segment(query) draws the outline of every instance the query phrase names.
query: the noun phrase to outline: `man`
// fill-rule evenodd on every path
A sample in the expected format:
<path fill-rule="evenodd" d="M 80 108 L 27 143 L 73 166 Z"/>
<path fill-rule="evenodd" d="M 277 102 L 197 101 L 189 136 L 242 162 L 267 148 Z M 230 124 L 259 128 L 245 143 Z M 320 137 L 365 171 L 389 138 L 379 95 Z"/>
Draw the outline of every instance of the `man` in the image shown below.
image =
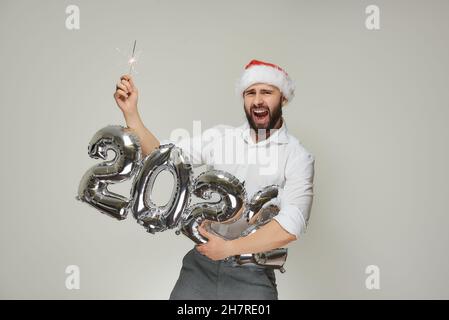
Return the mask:
<path fill-rule="evenodd" d="M 174 143 L 183 149 L 194 164 L 205 164 L 216 169 L 223 170 L 232 174 L 245 183 L 248 198 L 266 186 L 275 184 L 280 186 L 279 199 L 280 212 L 272 220 L 250 235 L 243 237 L 236 237 L 231 225 L 218 225 L 214 230 L 224 237 L 220 237 L 205 230 L 204 225 L 198 230 L 209 242 L 198 245 L 186 254 L 179 277 L 169 299 L 277 299 L 278 295 L 275 275 L 272 269 L 251 265 L 234 266 L 226 257 L 242 254 L 262 252 L 285 246 L 296 239 L 305 232 L 309 218 L 313 197 L 314 157 L 302 145 L 299 141 L 288 133 L 285 121 L 282 115 L 282 108 L 294 98 L 294 83 L 282 68 L 274 64 L 256 60 L 252 60 L 246 67 L 237 85 L 237 93 L 242 99 L 247 120 L 241 127 L 216 126 L 195 137 L 178 140 Z M 117 85 L 114 97 L 124 116 L 128 127 L 134 130 L 140 139 L 144 156 L 161 145 L 159 141 L 144 125 L 137 110 L 138 91 L 130 76 L 125 75 Z M 230 145 L 240 150 L 234 155 L 241 160 L 234 159 Z"/>

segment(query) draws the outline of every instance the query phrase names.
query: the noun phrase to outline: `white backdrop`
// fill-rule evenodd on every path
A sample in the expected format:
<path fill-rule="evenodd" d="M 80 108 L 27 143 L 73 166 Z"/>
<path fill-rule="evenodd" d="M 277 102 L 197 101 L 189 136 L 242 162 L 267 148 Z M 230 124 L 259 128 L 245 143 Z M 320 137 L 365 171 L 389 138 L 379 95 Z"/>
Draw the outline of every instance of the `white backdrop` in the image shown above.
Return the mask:
<path fill-rule="evenodd" d="M 315 157 L 315 198 L 307 234 L 290 246 L 285 275 L 277 272 L 279 299 L 330 299 L 449 298 L 448 212 L 449 110 L 448 84 L 449 64 L 447 1 L 374 1 L 380 9 L 380 30 L 367 30 L 365 9 L 372 1 L 89 1 L 15 1 L 0 2 L 1 126 L 1 193 L 2 207 L 0 219 L 0 298 L 125 299 L 166 299 L 177 279 L 183 255 L 193 246 L 191 241 L 170 231 L 154 235 L 147 234 L 132 218 L 118 222 L 75 200 L 79 179 L 95 161 L 88 157 L 86 150 L 91 135 L 107 124 L 125 124 L 112 96 L 119 76 L 126 71 L 125 60 L 114 48 L 128 52 L 135 38 L 142 53 L 135 78 L 140 94 L 139 107 L 146 126 L 161 139 L 167 138 L 174 128 L 192 129 L 192 121 L 201 119 L 203 128 L 218 124 L 238 125 L 244 121 L 243 109 L 234 95 L 234 83 L 246 63 L 253 58 L 275 62 L 284 67 L 298 83 L 296 97 L 284 112 L 289 129 Z M 80 290 L 68 290 L 65 285 L 67 265 L 77 265 L 80 269 Z M 80 30 L 70 30 L 65 26 L 67 5 L 77 5 L 80 10 Z M 368 290 L 365 284 L 368 265 L 379 266 L 380 289 Z M 169 183 L 160 182 L 156 196 L 163 198 L 169 191 Z M 118 187 L 126 194 L 130 184 Z"/>

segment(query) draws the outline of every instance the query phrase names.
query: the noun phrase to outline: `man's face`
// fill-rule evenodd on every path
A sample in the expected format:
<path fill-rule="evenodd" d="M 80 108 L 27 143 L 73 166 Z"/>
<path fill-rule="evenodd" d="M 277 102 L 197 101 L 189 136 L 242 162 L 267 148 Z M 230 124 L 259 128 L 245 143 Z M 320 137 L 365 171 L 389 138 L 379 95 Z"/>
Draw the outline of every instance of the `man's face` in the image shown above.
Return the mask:
<path fill-rule="evenodd" d="M 259 84 L 255 84 L 247 88 L 243 93 L 245 114 L 251 127 L 256 130 L 259 129 L 273 129 L 278 122 L 282 115 L 282 105 L 286 100 L 282 95 L 280 91 L 276 86 L 260 83 Z"/>

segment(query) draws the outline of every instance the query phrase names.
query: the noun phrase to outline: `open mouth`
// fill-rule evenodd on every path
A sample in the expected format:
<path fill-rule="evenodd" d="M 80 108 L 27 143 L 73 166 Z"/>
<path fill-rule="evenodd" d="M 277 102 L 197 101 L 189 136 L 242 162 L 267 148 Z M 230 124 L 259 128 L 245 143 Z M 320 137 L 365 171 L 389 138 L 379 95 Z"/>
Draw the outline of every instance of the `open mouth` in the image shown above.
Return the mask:
<path fill-rule="evenodd" d="M 254 108 L 253 110 L 252 108 L 252 113 L 253 117 L 256 122 L 264 122 L 268 120 L 269 114 L 269 110 L 266 108 Z"/>

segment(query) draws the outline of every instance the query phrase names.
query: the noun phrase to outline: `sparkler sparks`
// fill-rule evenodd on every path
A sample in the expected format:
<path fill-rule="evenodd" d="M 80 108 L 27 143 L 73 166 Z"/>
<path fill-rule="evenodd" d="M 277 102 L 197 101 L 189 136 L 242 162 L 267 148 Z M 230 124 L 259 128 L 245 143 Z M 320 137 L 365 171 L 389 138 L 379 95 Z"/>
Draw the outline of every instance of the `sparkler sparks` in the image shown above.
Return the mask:
<path fill-rule="evenodd" d="M 118 48 L 116 48 L 116 49 L 121 55 L 126 57 L 126 61 L 127 61 L 126 65 L 127 65 L 129 69 L 128 74 L 132 75 L 130 74 L 134 73 L 137 74 L 136 68 L 135 67 L 138 61 L 139 57 L 142 52 L 140 49 L 140 51 L 136 51 L 136 40 L 135 40 L 133 45 L 132 54 L 130 55 L 125 54 Z"/>

